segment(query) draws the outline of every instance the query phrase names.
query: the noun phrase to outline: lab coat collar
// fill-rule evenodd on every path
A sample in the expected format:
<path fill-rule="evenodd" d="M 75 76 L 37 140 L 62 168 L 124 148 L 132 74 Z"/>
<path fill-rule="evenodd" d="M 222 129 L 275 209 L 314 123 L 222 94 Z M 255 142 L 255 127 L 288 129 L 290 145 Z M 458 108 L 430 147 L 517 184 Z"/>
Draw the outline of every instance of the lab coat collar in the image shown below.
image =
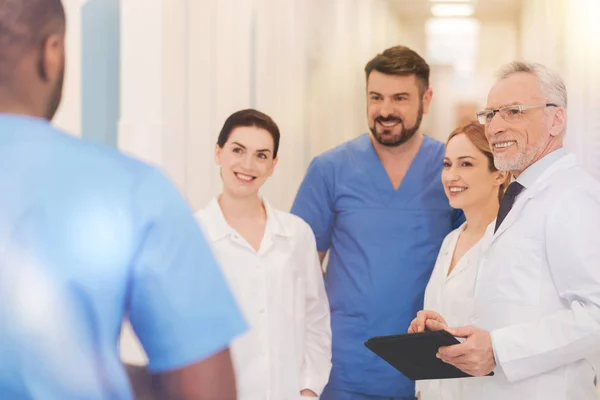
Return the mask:
<path fill-rule="evenodd" d="M 564 148 L 560 148 L 548 154 L 530 166 L 522 172 L 516 180 L 518 182 L 526 188 L 532 186 L 538 178 L 542 176 L 547 169 L 551 167 L 554 163 L 567 154 Z"/>
<path fill-rule="evenodd" d="M 450 266 L 453 258 L 457 242 L 460 236 L 466 225 L 465 221 L 460 227 L 450 233 L 447 241 L 445 241 L 444 246 L 440 250 L 440 254 L 442 255 L 444 262 L 443 266 L 444 274 L 444 279 L 446 280 L 450 279 L 448 272 Z M 451 275 L 455 273 L 456 268 L 453 270 Z"/>
<path fill-rule="evenodd" d="M 523 208 L 529 200 L 533 198 L 553 181 L 552 177 L 559 172 L 573 167 L 578 164 L 574 155 L 568 154 L 558 159 L 551 165 L 535 180 L 531 186 L 527 188 L 520 194 L 515 202 L 513 207 L 504 220 L 501 225 L 493 236 L 492 242 L 511 226 L 518 218 Z"/>
<path fill-rule="evenodd" d="M 450 281 L 463 272 L 471 268 L 478 268 L 478 264 L 473 262 L 473 260 L 479 259 L 479 256 L 474 257 L 473 254 L 476 255 L 481 252 L 482 244 L 487 233 L 493 227 L 494 223 L 490 223 L 486 229 L 483 237 L 464 253 L 462 257 L 457 263 L 449 275 L 448 272 L 449 266 L 453 258 L 459 236 L 466 227 L 466 222 L 456 231 L 457 233 L 452 242 L 452 253 L 449 258 L 448 263 L 445 269 L 446 277 L 446 282 Z"/>
<path fill-rule="evenodd" d="M 294 236 L 290 230 L 281 220 L 277 212 L 270 204 L 266 199 L 262 198 L 262 201 L 266 211 L 267 219 L 267 226 L 270 232 L 274 235 L 288 238 Z"/>
<path fill-rule="evenodd" d="M 205 217 L 205 221 L 203 225 L 211 241 L 214 242 L 234 233 L 234 229 L 230 227 L 226 221 L 218 202 L 218 197 L 214 197 L 203 211 Z"/>
<path fill-rule="evenodd" d="M 214 197 L 205 209 L 206 216 L 208 217 L 205 226 L 206 231 L 211 241 L 215 242 L 236 232 L 227 222 L 218 202 L 218 197 Z M 285 226 L 277 215 L 276 210 L 263 198 L 261 198 L 266 211 L 267 218 L 266 227 L 266 232 L 270 232 L 273 236 L 291 237 L 292 233 Z"/>

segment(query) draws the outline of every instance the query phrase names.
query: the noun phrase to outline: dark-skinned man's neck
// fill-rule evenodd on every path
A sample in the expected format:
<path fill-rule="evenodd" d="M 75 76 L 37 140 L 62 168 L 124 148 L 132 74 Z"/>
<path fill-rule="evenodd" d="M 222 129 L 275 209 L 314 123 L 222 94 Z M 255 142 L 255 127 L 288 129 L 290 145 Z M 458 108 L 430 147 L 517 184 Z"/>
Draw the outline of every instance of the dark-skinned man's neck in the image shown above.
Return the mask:
<path fill-rule="evenodd" d="M 44 118 L 43 114 L 36 111 L 34 106 L 25 104 L 26 102 L 19 100 L 19 96 L 16 96 L 12 90 L 0 87 L 0 114 L 6 114 L 19 115 L 38 118 Z"/>

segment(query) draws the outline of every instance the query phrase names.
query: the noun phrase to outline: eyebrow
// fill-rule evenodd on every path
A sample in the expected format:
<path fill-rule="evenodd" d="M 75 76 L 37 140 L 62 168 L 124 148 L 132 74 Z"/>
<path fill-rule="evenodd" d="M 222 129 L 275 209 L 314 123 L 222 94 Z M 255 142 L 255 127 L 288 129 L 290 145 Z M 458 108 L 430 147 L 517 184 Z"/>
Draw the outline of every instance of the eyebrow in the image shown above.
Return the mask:
<path fill-rule="evenodd" d="M 466 159 L 470 159 L 477 160 L 474 157 L 470 156 L 462 156 L 458 157 L 459 160 Z M 444 159 L 450 160 L 450 158 L 446 156 L 445 155 Z"/>
<path fill-rule="evenodd" d="M 402 93 L 397 93 L 390 95 L 393 96 L 406 96 L 410 97 L 410 93 L 406 92 L 400 92 Z M 376 95 L 383 96 L 383 95 L 377 92 L 373 91 L 369 91 L 369 95 Z"/>
<path fill-rule="evenodd" d="M 518 105 L 523 104 L 520 102 L 511 102 L 513 103 L 503 104 L 497 107 L 491 107 L 489 106 L 485 108 L 486 111 L 495 110 L 495 109 L 499 109 L 510 106 Z"/>
<path fill-rule="evenodd" d="M 236 141 L 232 142 L 233 145 L 236 145 L 244 149 L 247 149 L 247 147 L 238 142 L 234 142 Z M 271 150 L 269 149 L 258 149 L 260 150 L 256 150 L 256 152 L 271 152 Z"/>

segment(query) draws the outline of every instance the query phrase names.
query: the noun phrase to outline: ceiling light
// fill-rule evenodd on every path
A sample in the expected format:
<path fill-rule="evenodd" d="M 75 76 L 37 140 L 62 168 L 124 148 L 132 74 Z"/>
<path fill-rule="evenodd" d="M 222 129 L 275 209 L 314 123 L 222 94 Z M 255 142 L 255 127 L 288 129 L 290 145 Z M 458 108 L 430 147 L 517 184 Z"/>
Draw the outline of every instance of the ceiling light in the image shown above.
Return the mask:
<path fill-rule="evenodd" d="M 431 12 L 433 16 L 438 17 L 467 17 L 473 15 L 474 9 L 472 5 L 468 4 L 435 4 L 431 6 Z"/>

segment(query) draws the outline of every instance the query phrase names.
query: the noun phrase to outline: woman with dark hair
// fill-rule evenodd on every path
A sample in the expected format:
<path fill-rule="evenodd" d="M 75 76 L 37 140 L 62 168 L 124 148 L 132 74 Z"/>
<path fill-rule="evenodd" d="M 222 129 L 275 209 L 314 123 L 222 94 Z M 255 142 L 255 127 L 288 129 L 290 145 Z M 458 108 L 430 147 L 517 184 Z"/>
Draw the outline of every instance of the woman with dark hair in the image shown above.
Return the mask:
<path fill-rule="evenodd" d="M 237 380 L 239 400 L 316 398 L 320 394 L 328 380 L 331 367 L 331 342 L 330 313 L 314 236 L 310 227 L 298 217 L 272 208 L 258 192 L 277 166 L 280 135 L 279 128 L 270 117 L 256 110 L 242 110 L 231 115 L 226 121 L 219 135 L 215 151 L 216 162 L 220 166 L 224 191 L 196 216 L 206 232 L 250 327 L 248 332 L 234 341 L 231 349 Z"/>
<path fill-rule="evenodd" d="M 458 228 L 447 235 L 442 245 L 433 271 L 425 292 L 424 309 L 444 315 L 449 326 L 462 326 L 471 324 L 474 305 L 473 301 L 475 282 L 480 256 L 482 238 L 488 228 L 493 229 L 499 206 L 499 202 L 510 179 L 506 172 L 497 170 L 494 165 L 494 158 L 484 131 L 484 127 L 477 122 L 470 122 L 454 130 L 449 136 L 446 143 L 442 180 L 446 194 L 452 207 L 463 211 L 467 221 Z M 419 381 L 416 388 L 421 400 L 439 399 L 458 400 L 462 398 L 462 388 L 463 380 L 459 379 Z M 418 317 L 410 325 L 409 332 L 419 332 L 424 330 L 425 326 L 418 326 Z"/>

